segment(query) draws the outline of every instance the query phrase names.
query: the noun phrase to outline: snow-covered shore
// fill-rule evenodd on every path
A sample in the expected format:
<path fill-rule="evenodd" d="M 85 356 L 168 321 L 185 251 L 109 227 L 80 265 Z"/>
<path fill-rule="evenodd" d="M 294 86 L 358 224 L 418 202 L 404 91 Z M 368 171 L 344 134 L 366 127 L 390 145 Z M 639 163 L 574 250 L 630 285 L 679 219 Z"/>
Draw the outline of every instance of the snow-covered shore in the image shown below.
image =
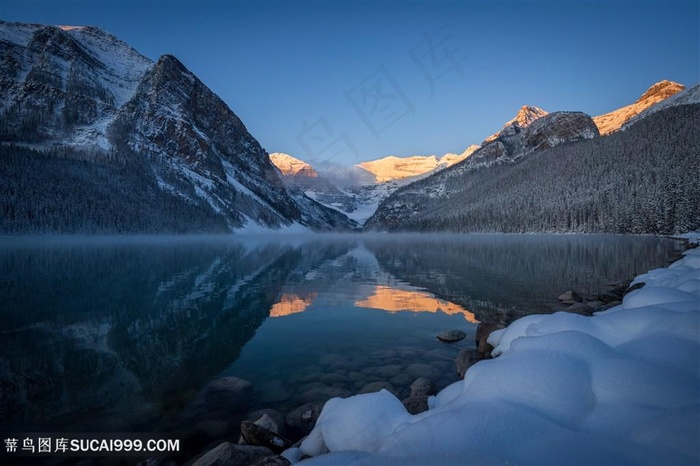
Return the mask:
<path fill-rule="evenodd" d="M 303 465 L 369 465 L 550 464 L 700 464 L 700 247 L 685 252 L 684 257 L 667 268 L 653 270 L 636 278 L 633 283 L 645 282 L 645 286 L 626 295 L 621 305 L 589 317 L 566 313 L 528 316 L 489 336 L 497 358 L 480 362 L 468 370 L 464 380 L 450 385 L 429 400 L 430 410 L 414 416 L 407 413 L 401 402 L 387 391 L 328 401 L 313 431 L 298 449 L 290 449 L 283 455 L 295 462 L 304 454 L 314 456 Z"/>

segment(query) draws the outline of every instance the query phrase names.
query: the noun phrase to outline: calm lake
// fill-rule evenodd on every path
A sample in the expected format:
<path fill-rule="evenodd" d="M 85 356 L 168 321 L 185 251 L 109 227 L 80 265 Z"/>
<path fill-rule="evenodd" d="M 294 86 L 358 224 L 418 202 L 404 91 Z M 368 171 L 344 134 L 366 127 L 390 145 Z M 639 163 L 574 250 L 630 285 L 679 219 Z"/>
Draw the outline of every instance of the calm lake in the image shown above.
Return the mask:
<path fill-rule="evenodd" d="M 460 349 L 473 344 L 476 321 L 510 321 L 523 314 L 562 310 L 556 297 L 569 288 L 590 296 L 652 268 L 664 266 L 682 248 L 678 241 L 651 237 L 547 235 L 466 235 L 458 236 L 331 236 L 248 238 L 241 237 L 0 239 L 0 430 L 4 432 L 125 432 L 178 431 L 213 439 L 235 431 L 242 416 L 254 409 L 273 408 L 285 413 L 307 402 L 358 393 L 385 383 L 405 397 L 411 382 L 423 374 L 431 377 L 441 388 L 457 380 L 453 360 Z M 238 406 L 226 406 L 201 401 L 205 386 L 227 375 L 247 379 L 254 386 Z M 469 333 L 467 339 L 451 345 L 438 342 L 436 334 L 454 327 Z"/>

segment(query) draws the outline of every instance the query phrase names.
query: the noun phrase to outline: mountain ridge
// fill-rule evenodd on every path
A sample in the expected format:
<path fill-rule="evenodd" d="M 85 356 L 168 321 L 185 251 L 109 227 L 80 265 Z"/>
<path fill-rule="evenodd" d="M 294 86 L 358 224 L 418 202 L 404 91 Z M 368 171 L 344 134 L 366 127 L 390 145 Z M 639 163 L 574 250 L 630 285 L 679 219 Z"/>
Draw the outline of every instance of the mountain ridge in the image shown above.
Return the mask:
<path fill-rule="evenodd" d="M 663 80 L 652 85 L 633 103 L 592 118 L 600 130 L 601 135 L 606 135 L 618 130 L 626 124 L 631 119 L 640 113 L 660 102 L 669 98 L 685 89 L 684 85 L 667 80 Z"/>
<path fill-rule="evenodd" d="M 126 191 L 138 192 L 161 203 L 164 209 L 153 206 L 154 211 L 194 210 L 193 220 L 176 226 L 174 231 L 208 231 L 211 223 L 202 219 L 218 218 L 219 228 L 229 231 L 244 231 L 250 228 L 275 230 L 292 227 L 322 231 L 356 229 L 357 225 L 346 217 L 287 187 L 270 161 L 267 153 L 231 109 L 175 57 L 165 54 L 154 63 L 114 36 L 94 27 L 62 27 L 0 22 L 0 55 L 5 57 L 0 64 L 0 141 L 10 155 L 5 168 L 15 176 L 36 182 L 35 175 L 27 172 L 29 166 L 41 169 L 41 164 L 29 164 L 27 158 L 46 159 L 30 152 L 13 151 L 12 147 L 23 147 L 55 157 L 54 170 L 72 172 L 78 169 L 75 164 L 60 164 L 60 160 L 72 159 L 101 166 L 106 170 L 128 170 L 115 178 L 122 181 L 121 185 L 110 184 L 114 199 L 98 201 L 115 210 L 116 226 L 91 209 L 85 209 L 83 218 L 69 203 L 82 203 L 79 191 L 95 193 L 84 176 L 73 193 L 33 200 L 48 207 L 52 220 L 28 216 L 2 219 L 0 231 L 43 231 L 41 225 L 66 232 L 140 232 L 145 224 L 152 231 L 173 231 L 173 223 L 167 219 L 144 219 L 147 214 Z M 27 211 L 28 205 L 7 206 L 10 212 Z M 60 213 L 69 211 L 74 218 L 65 218 Z M 101 198 L 111 194 L 100 189 Z M 33 202 L 15 198 L 15 203 Z"/>

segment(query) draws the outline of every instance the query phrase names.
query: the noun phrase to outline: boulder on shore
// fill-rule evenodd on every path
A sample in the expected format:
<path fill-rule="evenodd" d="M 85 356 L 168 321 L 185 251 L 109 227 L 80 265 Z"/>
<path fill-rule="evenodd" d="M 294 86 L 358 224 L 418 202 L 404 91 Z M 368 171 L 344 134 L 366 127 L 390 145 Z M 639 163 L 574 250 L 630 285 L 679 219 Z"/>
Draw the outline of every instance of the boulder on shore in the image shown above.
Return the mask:
<path fill-rule="evenodd" d="M 558 296 L 558 300 L 564 303 L 568 304 L 572 304 L 576 302 L 580 302 L 584 299 L 577 293 L 574 291 L 570 290 L 565 292 Z"/>

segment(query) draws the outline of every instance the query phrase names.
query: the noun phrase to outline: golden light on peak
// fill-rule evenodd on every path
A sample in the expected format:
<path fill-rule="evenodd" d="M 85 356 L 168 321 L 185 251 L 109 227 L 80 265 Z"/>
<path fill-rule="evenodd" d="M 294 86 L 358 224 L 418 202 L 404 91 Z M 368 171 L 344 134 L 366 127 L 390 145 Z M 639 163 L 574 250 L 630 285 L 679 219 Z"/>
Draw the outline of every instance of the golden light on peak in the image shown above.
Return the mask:
<path fill-rule="evenodd" d="M 415 312 L 442 312 L 449 315 L 461 314 L 468 322 L 475 323 L 479 323 L 473 313 L 457 304 L 445 300 L 439 299 L 432 295 L 426 292 L 396 289 L 386 286 L 379 285 L 375 287 L 374 294 L 361 301 L 355 301 L 355 306 L 368 308 L 372 308 L 384 310 L 388 312 L 400 312 L 404 311 Z"/>
<path fill-rule="evenodd" d="M 306 310 L 316 297 L 318 293 L 313 292 L 304 297 L 293 294 L 283 294 L 278 302 L 271 307 L 269 315 L 271 317 L 281 317 L 302 312 Z"/>

